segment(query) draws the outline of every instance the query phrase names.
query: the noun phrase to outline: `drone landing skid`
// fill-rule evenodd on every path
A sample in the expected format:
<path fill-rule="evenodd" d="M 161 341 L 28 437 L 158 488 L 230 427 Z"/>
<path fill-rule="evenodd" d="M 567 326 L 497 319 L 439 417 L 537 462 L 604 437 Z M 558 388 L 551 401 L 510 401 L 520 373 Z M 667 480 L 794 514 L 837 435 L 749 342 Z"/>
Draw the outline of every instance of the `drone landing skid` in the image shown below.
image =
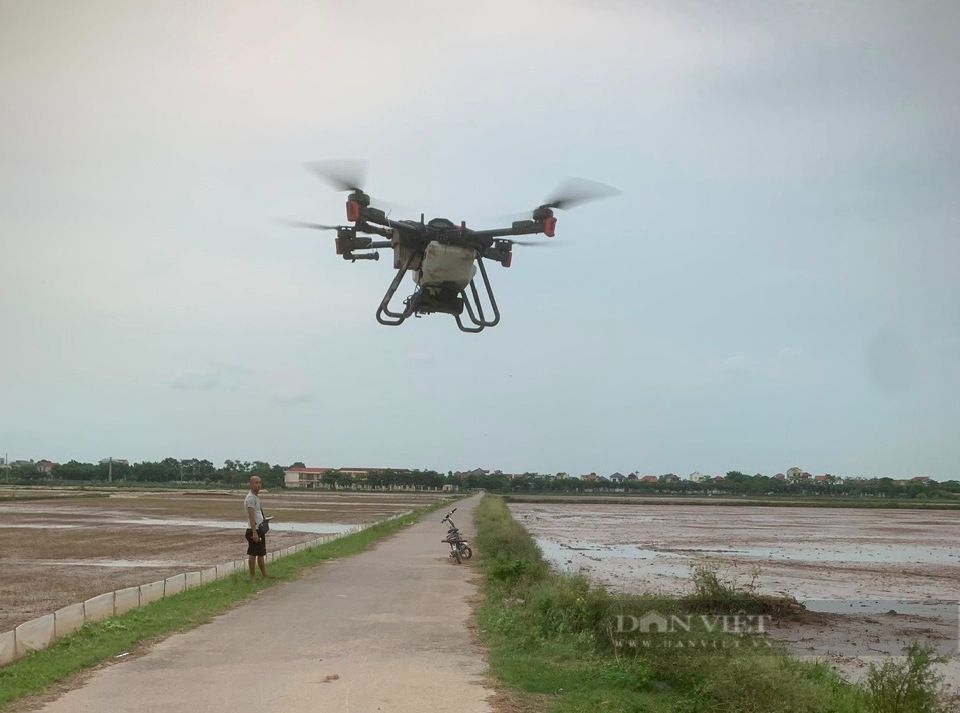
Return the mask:
<path fill-rule="evenodd" d="M 452 314 L 460 330 L 469 333 L 478 333 L 486 327 L 492 327 L 499 323 L 500 315 L 482 258 L 478 255 L 477 260 L 494 316 L 493 321 L 485 318 L 480 296 L 474 280 L 470 281 L 469 286 L 472 297 L 472 302 L 465 289 L 461 289 L 458 294 L 448 288 L 431 286 L 420 286 L 405 302 L 404 310 L 398 312 L 391 310 L 389 305 L 404 276 L 416 257 L 415 253 L 411 255 L 405 264 L 399 267 L 381 302 L 375 317 L 379 323 L 388 326 L 400 326 L 409 316 L 440 312 Z M 466 325 L 460 317 L 465 309 L 472 326 Z"/>
<path fill-rule="evenodd" d="M 483 308 L 474 279 L 469 284 L 476 310 L 474 311 L 465 290 L 461 290 L 461 296 L 468 315 L 474 327 L 464 326 L 459 314 L 455 315 L 456 322 L 461 331 L 469 333 L 478 333 L 486 327 L 496 326 L 500 320 L 500 315 L 482 259 L 477 259 L 486 290 L 494 315 L 494 319 L 489 321 L 484 318 Z"/>

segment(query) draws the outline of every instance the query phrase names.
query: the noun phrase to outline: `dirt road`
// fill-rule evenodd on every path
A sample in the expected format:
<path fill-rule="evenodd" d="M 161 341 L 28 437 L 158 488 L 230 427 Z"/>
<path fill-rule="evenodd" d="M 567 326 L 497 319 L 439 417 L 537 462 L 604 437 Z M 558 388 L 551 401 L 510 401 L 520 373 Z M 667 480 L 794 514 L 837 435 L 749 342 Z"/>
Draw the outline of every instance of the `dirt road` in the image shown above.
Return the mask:
<path fill-rule="evenodd" d="M 51 713 L 121 711 L 125 713 L 228 712 L 246 711 L 394 713 L 455 709 L 460 713 L 490 712 L 486 699 L 493 692 L 483 684 L 484 661 L 467 628 L 470 612 L 467 600 L 476 591 L 468 581 L 470 570 L 450 563 L 439 513 L 431 515 L 365 553 L 323 565 L 295 582 L 281 585 L 206 625 L 163 641 L 142 657 L 99 670 L 82 685 L 39 709 Z M 456 520 L 466 535 L 472 534 L 472 514 L 479 497 L 460 502 Z"/>

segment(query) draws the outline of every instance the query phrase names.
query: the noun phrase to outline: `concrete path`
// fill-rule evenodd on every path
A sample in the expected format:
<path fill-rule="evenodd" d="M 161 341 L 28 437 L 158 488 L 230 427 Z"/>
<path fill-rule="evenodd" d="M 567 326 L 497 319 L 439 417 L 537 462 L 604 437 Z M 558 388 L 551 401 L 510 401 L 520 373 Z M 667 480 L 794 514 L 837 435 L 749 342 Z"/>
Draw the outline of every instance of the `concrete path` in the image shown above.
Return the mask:
<path fill-rule="evenodd" d="M 471 570 L 450 560 L 438 511 L 365 553 L 322 565 L 298 581 L 279 585 L 206 625 L 160 642 L 147 655 L 97 671 L 82 685 L 40 708 L 50 713 L 146 713 L 349 712 L 422 713 L 451 710 L 461 713 L 484 713 L 492 710 L 485 699 L 492 694 L 481 679 L 485 664 L 466 627 L 471 613 L 467 600 L 477 589 L 468 582 Z M 472 531 L 472 513 L 480 497 L 459 502 L 455 520 L 468 538 Z"/>

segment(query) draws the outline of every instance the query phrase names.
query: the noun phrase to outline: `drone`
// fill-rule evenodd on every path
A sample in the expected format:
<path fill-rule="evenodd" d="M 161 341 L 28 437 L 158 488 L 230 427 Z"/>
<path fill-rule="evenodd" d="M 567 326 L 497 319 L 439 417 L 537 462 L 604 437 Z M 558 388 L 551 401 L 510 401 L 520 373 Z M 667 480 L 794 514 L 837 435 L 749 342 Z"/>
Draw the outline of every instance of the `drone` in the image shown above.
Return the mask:
<path fill-rule="evenodd" d="M 381 249 L 392 249 L 395 275 L 377 309 L 375 318 L 383 326 L 400 326 L 410 317 L 438 313 L 453 315 L 461 332 L 478 333 L 499 323 L 500 314 L 484 261 L 496 262 L 507 268 L 511 267 L 514 246 L 545 246 L 546 242 L 516 240 L 509 236 L 543 235 L 553 239 L 558 221 L 553 211 L 568 209 L 583 203 L 617 194 L 617 188 L 584 179 L 568 179 L 560 184 L 544 203 L 535 208 L 528 218 L 513 221 L 510 227 L 476 230 L 444 218 L 425 220 L 422 212 L 419 220 L 393 220 L 385 210 L 389 205 L 364 193 L 365 165 L 358 161 L 318 161 L 305 166 L 336 190 L 349 192 L 346 203 L 346 217 L 350 225 L 330 225 L 298 221 L 286 221 L 289 226 L 336 232 L 336 253 L 348 261 L 379 260 Z M 409 271 L 416 286 L 414 292 L 404 300 L 402 308 L 390 306 L 402 280 Z M 475 278 L 479 270 L 492 315 L 484 310 Z"/>

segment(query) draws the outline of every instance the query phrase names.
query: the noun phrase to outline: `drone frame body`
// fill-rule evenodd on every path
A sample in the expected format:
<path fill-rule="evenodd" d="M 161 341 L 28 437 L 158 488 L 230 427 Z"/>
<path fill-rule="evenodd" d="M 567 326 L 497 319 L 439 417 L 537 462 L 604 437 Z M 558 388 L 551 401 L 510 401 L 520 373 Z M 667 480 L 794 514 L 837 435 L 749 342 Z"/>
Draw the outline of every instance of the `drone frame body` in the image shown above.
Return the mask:
<path fill-rule="evenodd" d="M 534 210 L 531 219 L 512 222 L 510 227 L 485 230 L 474 230 L 442 218 L 425 221 L 422 213 L 420 221 L 392 220 L 380 209 L 371 206 L 371 197 L 357 187 L 349 195 L 346 204 L 347 219 L 353 225 L 337 227 L 336 252 L 346 260 L 379 260 L 378 250 L 388 248 L 393 250 L 396 273 L 381 301 L 376 313 L 377 322 L 387 326 L 400 326 L 408 317 L 439 312 L 453 314 L 460 331 L 474 334 L 500 323 L 500 314 L 485 266 L 484 259 L 498 262 L 505 267 L 511 267 L 513 242 L 509 237 L 542 233 L 553 238 L 557 220 L 550 206 L 541 206 Z M 485 313 L 474 277 L 457 282 L 419 283 L 413 294 L 406 298 L 402 310 L 391 309 L 390 304 L 404 276 L 411 270 L 420 270 L 428 247 L 431 243 L 463 249 L 474 256 L 493 317 Z M 377 240 L 366 235 L 379 236 L 387 239 Z M 469 324 L 461 318 L 465 310 Z"/>

